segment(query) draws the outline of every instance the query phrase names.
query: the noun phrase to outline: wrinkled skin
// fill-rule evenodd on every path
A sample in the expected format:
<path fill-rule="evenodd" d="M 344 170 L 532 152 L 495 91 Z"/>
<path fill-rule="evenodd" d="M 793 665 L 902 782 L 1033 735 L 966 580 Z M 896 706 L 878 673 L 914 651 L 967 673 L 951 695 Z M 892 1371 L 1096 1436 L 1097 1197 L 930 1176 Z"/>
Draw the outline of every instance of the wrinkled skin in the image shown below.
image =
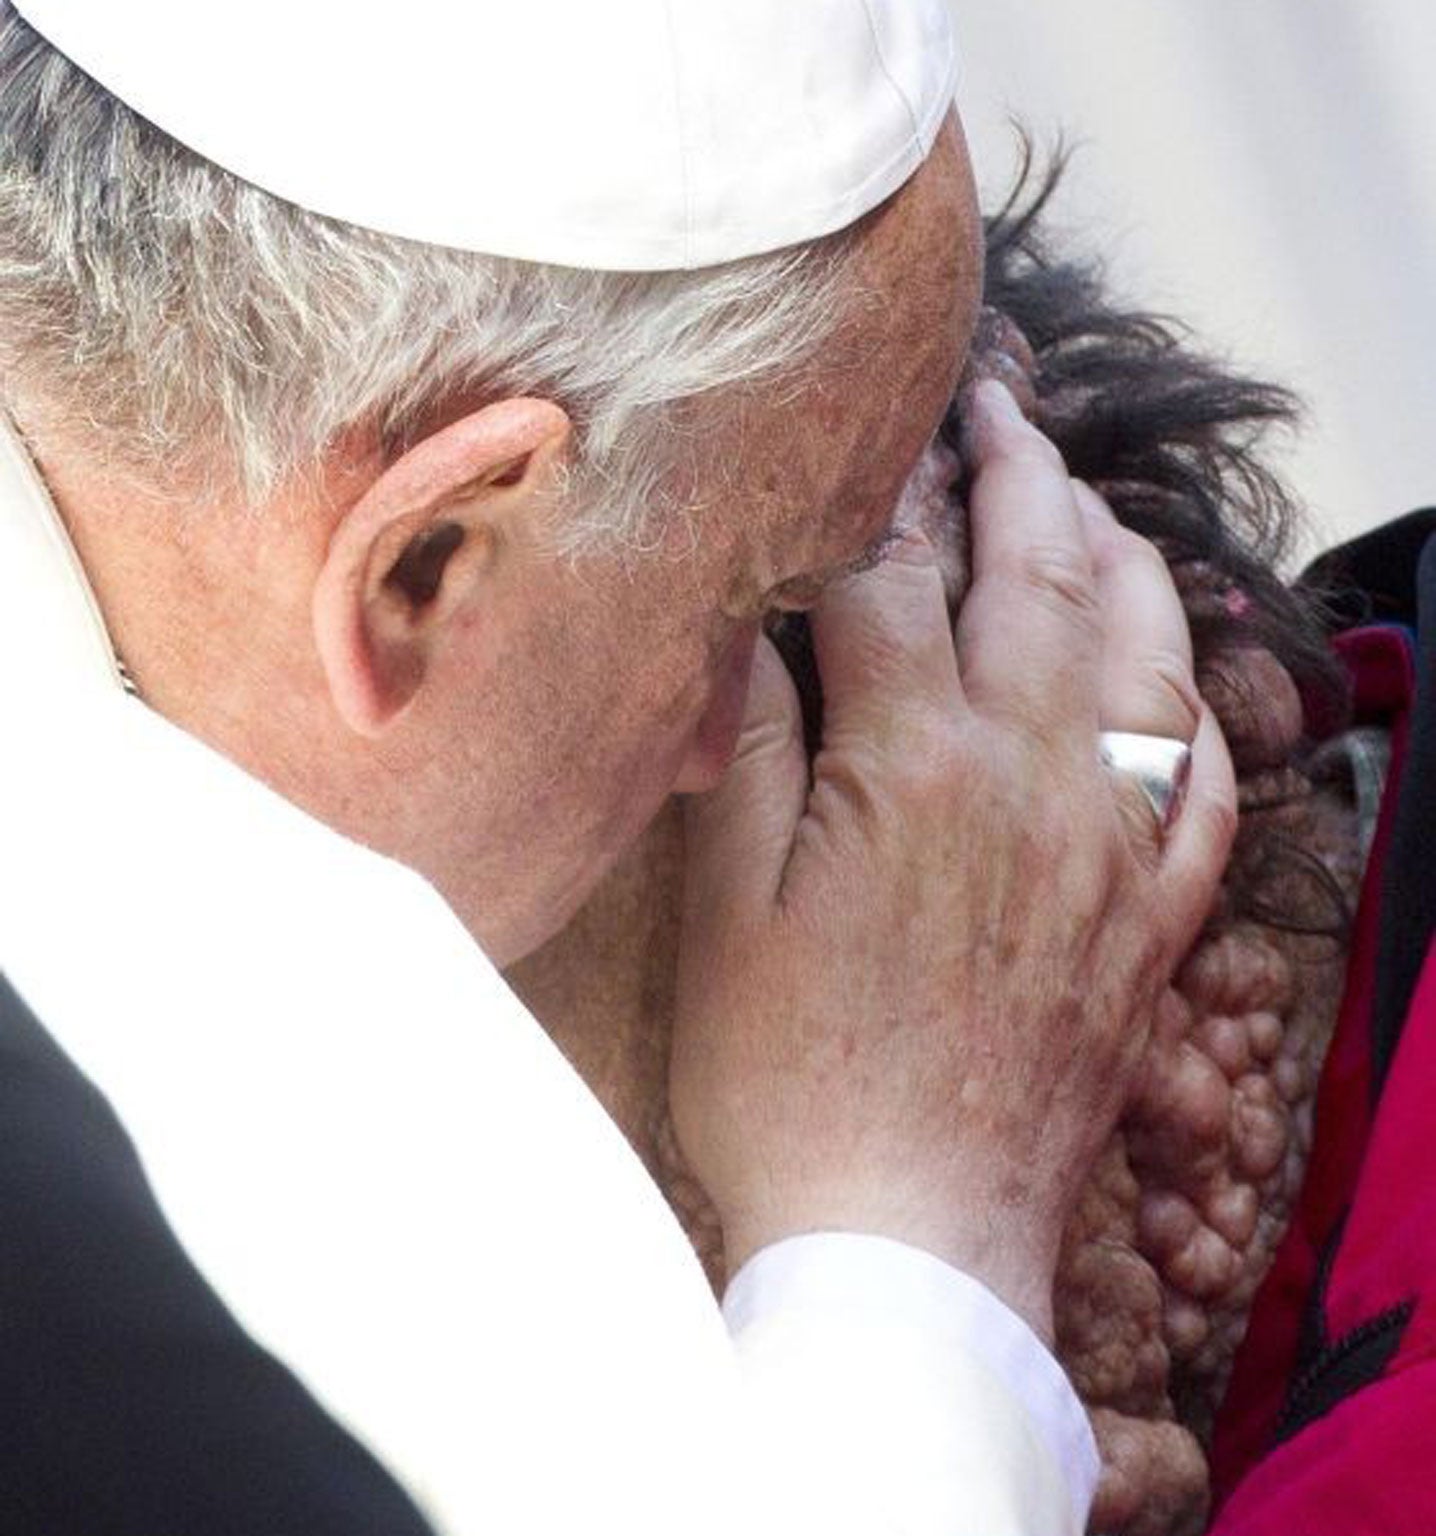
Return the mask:
<path fill-rule="evenodd" d="M 1209 1487 L 1203 1445 L 1254 1295 L 1285 1225 L 1305 1163 L 1316 1077 L 1334 1020 L 1343 966 L 1336 893 L 1353 903 L 1360 871 L 1353 811 L 1340 792 L 1315 788 L 1294 766 L 1303 733 L 1301 706 L 1289 677 L 1267 652 L 1242 649 L 1209 663 L 1199 681 L 1226 732 L 1240 779 L 1243 822 L 1213 919 L 1169 989 L 1125 1119 L 1100 1157 L 1066 1232 L 1055 1297 L 1057 1351 L 1092 1416 L 1105 1467 L 1090 1529 L 1117 1536 L 1188 1536 L 1203 1524 Z M 722 1234 L 711 1207 L 683 1164 L 665 1109 L 682 853 L 681 820 L 671 805 L 563 935 L 510 972 L 510 979 L 622 1126 L 674 1207 L 716 1287 L 722 1284 Z M 959 466 L 935 448 L 912 481 L 905 512 L 923 523 L 943 554 L 953 603 L 960 601 L 965 571 L 962 524 L 949 493 Z M 979 326 L 970 376 L 999 376 L 1030 414 L 1038 410 L 1031 352 L 1012 324 L 989 310 Z M 1239 915 L 1257 910 L 1281 912 L 1285 924 L 1327 930 L 1328 936 L 1302 935 Z M 1184 573 L 1183 595 L 1190 608 L 1215 600 L 1198 571 Z M 1297 847 L 1327 870 L 1335 885 L 1322 883 L 1301 860 L 1272 853 Z"/>
<path fill-rule="evenodd" d="M 1253 1299 L 1288 1222 L 1309 1151 L 1316 1083 L 1339 1003 L 1344 969 L 1343 916 L 1354 908 L 1362 870 L 1353 807 L 1338 789 L 1314 786 L 1295 765 L 1302 753 L 1303 713 L 1296 687 L 1274 656 L 1246 648 L 1210 659 L 1197 681 L 1223 726 L 1238 773 L 1242 824 L 1213 917 L 1167 994 L 1123 1124 L 1099 1161 L 1067 1231 L 1055 1297 L 1058 1352 L 1091 1413 L 1105 1468 L 1090 1528 L 1130 1536 L 1184 1536 L 1205 1524 L 1208 1482 L 1203 1451 Z M 973 370 L 1007 382 L 1035 419 L 1042 421 L 1031 351 L 1012 322 L 988 310 L 981 323 Z M 1234 600 L 1196 569 L 1178 577 L 1189 610 Z M 1274 925 L 1242 916 L 1256 911 L 1281 915 Z M 1326 882 L 1301 855 L 1320 864 Z"/>
<path fill-rule="evenodd" d="M 1257 1289 L 1285 1228 L 1305 1164 L 1316 1080 L 1340 994 L 1344 953 L 1332 938 L 1295 935 L 1219 912 L 1189 957 L 1164 1003 L 1138 1090 L 1068 1229 L 1056 1289 L 1058 1352 L 1092 1414 L 1105 1467 L 1091 1529 L 1141 1536 L 1174 1536 L 1202 1529 L 1208 1475 L 1202 1451 Z M 1284 802 L 1270 809 L 1254 808 L 1269 773 L 1256 768 L 1242 783 L 1244 811 L 1230 882 L 1251 890 L 1242 866 L 1284 837 L 1319 858 L 1353 897 L 1358 872 L 1351 810 L 1334 792 L 1318 791 L 1295 775 L 1282 785 Z M 1305 876 L 1270 876 L 1285 912 L 1318 924 L 1331 921 L 1331 896 Z"/>

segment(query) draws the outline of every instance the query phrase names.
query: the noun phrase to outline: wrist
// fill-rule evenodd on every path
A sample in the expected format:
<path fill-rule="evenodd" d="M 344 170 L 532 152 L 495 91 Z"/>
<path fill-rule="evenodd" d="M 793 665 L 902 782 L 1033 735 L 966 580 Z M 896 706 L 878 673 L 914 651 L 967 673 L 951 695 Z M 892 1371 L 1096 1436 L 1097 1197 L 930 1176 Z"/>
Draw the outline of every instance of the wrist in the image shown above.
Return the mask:
<path fill-rule="evenodd" d="M 1060 1222 L 1025 1212 L 995 1214 L 987 1210 L 933 1214 L 877 1208 L 866 1202 L 830 1200 L 801 1209 L 789 1204 L 780 1211 L 725 1217 L 723 1224 L 726 1273 L 732 1277 L 759 1251 L 789 1238 L 835 1231 L 889 1239 L 928 1253 L 980 1283 L 1016 1315 L 1050 1348 L 1053 1341 L 1053 1285 L 1060 1239 Z"/>

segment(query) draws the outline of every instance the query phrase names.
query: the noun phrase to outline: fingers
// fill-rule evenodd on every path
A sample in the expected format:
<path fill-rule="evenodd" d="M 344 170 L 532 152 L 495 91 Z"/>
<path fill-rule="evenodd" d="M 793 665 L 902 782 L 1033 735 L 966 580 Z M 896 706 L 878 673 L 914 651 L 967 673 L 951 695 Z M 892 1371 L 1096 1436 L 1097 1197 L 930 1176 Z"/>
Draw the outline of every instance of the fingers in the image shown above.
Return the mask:
<path fill-rule="evenodd" d="M 961 709 L 961 693 L 941 574 L 932 546 L 920 532 L 908 535 L 879 566 L 829 587 L 809 616 L 824 696 L 824 746 L 837 751 L 859 742 L 898 753 L 910 745 L 910 733 L 920 729 L 925 718 L 953 719 Z"/>
<path fill-rule="evenodd" d="M 1193 676 L 1190 633 L 1182 605 L 1160 552 L 1147 540 L 1122 528 L 1104 501 L 1089 486 L 1073 482 L 1074 497 L 1084 517 L 1093 562 L 1102 620 L 1099 699 L 1103 728 L 1166 736 L 1190 743 L 1196 734 L 1201 705 Z"/>
<path fill-rule="evenodd" d="M 1236 783 L 1232 762 L 1216 718 L 1208 707 L 1202 704 L 1192 751 L 1192 772 L 1185 803 L 1168 835 L 1157 878 L 1176 926 L 1177 953 L 1184 953 L 1195 939 L 1210 910 L 1212 895 L 1224 870 L 1237 825 Z"/>
<path fill-rule="evenodd" d="M 1184 610 L 1161 553 L 1149 541 L 1120 527 L 1104 500 L 1085 484 L 1073 482 L 1074 497 L 1085 521 L 1103 620 L 1099 693 L 1100 720 L 1103 728 L 1194 742 L 1204 710 L 1194 679 L 1190 634 Z M 1115 773 L 1109 781 L 1131 847 L 1140 864 L 1149 872 L 1165 867 L 1171 852 L 1171 835 L 1161 825 L 1143 788 L 1129 774 Z M 1181 867 L 1191 885 L 1178 878 L 1178 901 L 1185 925 L 1188 908 L 1200 906 L 1197 925 L 1204 915 L 1211 884 L 1203 888 L 1205 859 L 1213 847 L 1210 800 L 1205 815 L 1198 810 L 1188 863 Z M 1213 884 L 1224 866 L 1227 842 L 1219 837 L 1220 858 L 1209 874 Z M 1197 807 L 1191 803 L 1178 819 L 1179 828 Z"/>
<path fill-rule="evenodd" d="M 804 811 L 808 790 L 808 773 L 799 703 L 792 680 L 770 640 L 760 635 L 755 650 L 744 718 L 733 760 L 716 789 L 687 799 L 685 827 L 689 899 L 716 911 L 736 904 L 752 910 L 766 910 L 779 888 L 796 827 Z"/>
<path fill-rule="evenodd" d="M 972 454 L 978 467 L 969 500 L 974 579 L 956 629 L 962 685 L 976 709 L 1012 715 L 1052 736 L 1071 735 L 1073 726 L 1096 731 L 1101 622 L 1096 574 L 1082 519 L 1061 457 L 1042 435 L 1025 422 L 1006 388 L 984 381 L 976 392 Z"/>

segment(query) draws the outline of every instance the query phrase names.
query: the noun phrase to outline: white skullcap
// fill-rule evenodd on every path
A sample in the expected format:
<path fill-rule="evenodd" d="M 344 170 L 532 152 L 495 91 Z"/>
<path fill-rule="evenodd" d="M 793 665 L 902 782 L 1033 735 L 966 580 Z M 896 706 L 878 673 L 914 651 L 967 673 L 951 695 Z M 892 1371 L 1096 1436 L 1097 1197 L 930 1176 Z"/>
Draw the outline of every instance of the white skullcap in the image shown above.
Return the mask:
<path fill-rule="evenodd" d="M 924 160 L 954 95 L 956 63 L 950 0 L 399 0 L 241 0 L 19 0 L 18 8 L 37 31 L 124 102 L 193 150 L 239 176 L 310 210 L 391 234 L 502 256 L 599 269 L 656 270 L 711 265 L 811 239 L 844 227 L 895 191 Z"/>

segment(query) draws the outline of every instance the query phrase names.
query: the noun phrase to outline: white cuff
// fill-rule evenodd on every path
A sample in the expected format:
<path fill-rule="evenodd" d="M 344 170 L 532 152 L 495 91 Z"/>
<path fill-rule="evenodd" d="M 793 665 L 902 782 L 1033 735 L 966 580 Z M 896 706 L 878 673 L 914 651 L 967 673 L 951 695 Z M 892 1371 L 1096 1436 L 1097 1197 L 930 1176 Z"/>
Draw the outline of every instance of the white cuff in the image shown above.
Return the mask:
<path fill-rule="evenodd" d="M 785 1239 L 750 1257 L 728 1287 L 722 1306 L 755 1411 L 769 1434 L 795 1438 L 793 1457 L 820 1460 L 806 1476 L 827 1480 L 835 1467 L 845 1484 L 852 1529 L 876 1515 L 875 1529 L 919 1533 L 973 1532 L 977 1536 L 1052 1536 L 1083 1531 L 1101 1467 L 1087 1416 L 1059 1365 L 1030 1328 L 980 1283 L 925 1251 L 886 1238 L 850 1233 L 821 1233 Z"/>

